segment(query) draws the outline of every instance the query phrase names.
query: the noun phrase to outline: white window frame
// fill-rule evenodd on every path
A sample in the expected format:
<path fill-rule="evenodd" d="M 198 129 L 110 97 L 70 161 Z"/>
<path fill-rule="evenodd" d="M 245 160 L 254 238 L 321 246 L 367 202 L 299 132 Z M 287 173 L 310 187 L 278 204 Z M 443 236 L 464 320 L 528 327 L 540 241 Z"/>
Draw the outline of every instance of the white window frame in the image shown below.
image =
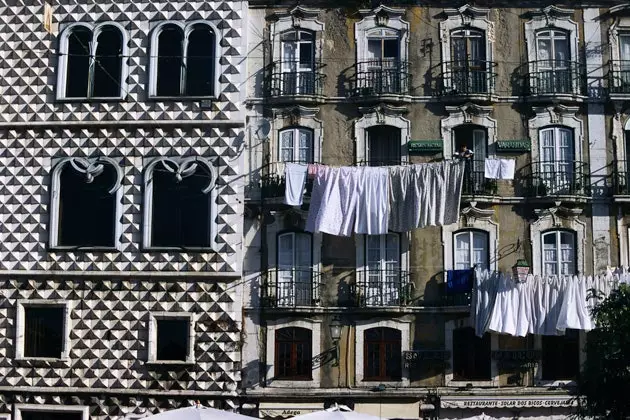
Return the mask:
<path fill-rule="evenodd" d="M 113 22 L 104 22 L 97 24 L 91 24 L 80 22 L 70 24 L 62 30 L 59 40 L 59 55 L 56 91 L 56 100 L 63 100 L 76 101 L 87 100 L 103 101 L 114 100 L 123 100 L 127 94 L 127 82 L 129 69 L 127 64 L 129 53 L 128 45 L 129 39 L 126 29 L 119 23 Z M 68 62 L 67 63 L 68 54 L 69 38 L 75 28 L 84 28 L 92 32 L 92 45 L 95 46 L 97 40 L 103 28 L 110 26 L 118 29 L 121 35 L 122 49 L 122 64 L 119 90 L 119 95 L 115 97 L 97 97 L 93 96 L 85 97 L 66 97 Z M 90 78 L 93 78 L 94 74 L 90 73 Z"/>
<path fill-rule="evenodd" d="M 399 50 L 398 59 L 401 61 L 408 61 L 409 51 L 409 23 L 403 20 L 402 17 L 405 13 L 405 9 L 392 8 L 382 5 L 373 10 L 369 9 L 363 9 L 358 12 L 364 17 L 363 19 L 355 24 L 355 38 L 356 52 L 357 56 L 356 61 L 361 62 L 367 60 L 368 55 L 368 41 L 370 38 L 374 39 L 373 32 L 378 29 L 382 30 L 385 37 L 390 39 L 396 32 L 399 42 Z"/>
<path fill-rule="evenodd" d="M 212 163 L 207 158 L 196 156 L 180 158 L 161 157 L 153 160 L 146 165 L 144 173 L 144 194 L 143 233 L 143 248 L 150 250 L 176 250 L 181 251 L 183 247 L 160 247 L 152 245 L 152 228 L 153 190 L 152 173 L 156 166 L 163 161 L 167 161 L 181 172 L 192 165 L 203 165 L 208 171 L 212 179 L 209 184 L 202 192 L 208 195 L 210 202 L 210 246 L 201 248 L 193 248 L 196 250 L 215 250 L 217 246 L 216 242 L 218 206 L 217 202 L 218 188 L 216 184 L 217 176 L 217 172 Z"/>
<path fill-rule="evenodd" d="M 295 306 L 298 291 L 296 281 L 296 277 L 298 274 L 294 271 L 291 276 L 292 278 L 292 290 L 286 290 L 289 294 L 287 303 L 280 304 L 280 286 L 279 281 L 281 272 L 282 272 L 288 269 L 281 269 L 279 262 L 280 258 L 280 237 L 287 235 L 292 235 L 292 249 L 291 249 L 293 260 L 291 269 L 295 270 L 300 268 L 296 266 L 296 247 L 295 249 L 297 235 L 304 235 L 308 236 L 310 245 L 310 264 L 303 268 L 311 270 L 311 292 L 311 299 L 315 299 L 318 297 L 313 282 L 317 281 L 316 273 L 313 268 L 315 265 L 313 259 L 314 252 L 313 251 L 314 237 L 313 233 L 301 230 L 287 230 L 278 232 L 276 236 L 276 262 L 274 266 L 276 267 L 275 280 L 276 289 L 275 294 L 279 307 Z"/>
<path fill-rule="evenodd" d="M 545 268 L 547 263 L 554 263 L 559 276 L 569 275 L 573 275 L 577 274 L 577 263 L 576 259 L 577 251 L 575 247 L 577 240 L 577 236 L 575 232 L 564 229 L 555 229 L 541 233 L 541 243 L 543 247 L 542 252 L 542 259 L 541 266 L 543 271 L 542 275 L 553 275 L 550 273 L 546 273 Z M 561 255 L 562 251 L 561 246 L 561 233 L 569 234 L 571 235 L 572 243 L 571 242 L 573 260 L 572 264 L 572 268 L 574 272 L 565 274 L 561 273 L 561 265 L 562 267 Z M 555 249 L 558 260 L 549 262 L 545 258 L 545 236 L 555 236 Z"/>
<path fill-rule="evenodd" d="M 482 268 L 487 269 L 489 266 L 489 258 L 490 254 L 489 249 L 489 232 L 476 229 L 465 229 L 457 231 L 453 235 L 453 246 L 456 247 L 457 245 L 457 238 L 464 235 L 468 237 L 469 251 L 469 260 L 472 264 L 474 255 L 475 250 L 473 246 L 474 240 L 475 235 L 479 235 L 483 237 L 485 241 L 485 248 L 486 266 Z M 457 250 L 458 249 L 454 248 L 453 255 L 454 260 L 453 265 L 457 270 Z M 472 268 L 472 265 L 470 266 L 462 269 L 468 269 Z"/>
<path fill-rule="evenodd" d="M 37 300 L 21 299 L 17 301 L 16 328 L 16 347 L 15 360 L 23 360 L 48 362 L 61 361 L 69 361 L 70 357 L 70 332 L 72 325 L 70 314 L 72 309 L 71 302 L 60 300 L 36 299 Z M 26 318 L 25 307 L 54 307 L 63 309 L 63 324 L 62 351 L 59 358 L 25 356 L 25 350 Z"/>
<path fill-rule="evenodd" d="M 499 371 L 497 361 L 491 358 L 491 379 L 479 381 L 469 380 L 458 381 L 454 380 L 453 367 L 454 348 L 453 347 L 453 333 L 455 329 L 470 327 L 474 328 L 474 324 L 469 316 L 468 318 L 448 321 L 445 324 L 444 349 L 450 353 L 449 363 L 445 371 L 445 387 L 465 387 L 471 384 L 475 387 L 499 387 Z M 491 343 L 491 353 L 487 356 L 490 357 L 492 352 L 499 349 L 499 344 L 498 335 L 489 332 Z"/>
<path fill-rule="evenodd" d="M 278 147 L 277 151 L 278 155 L 278 162 L 291 162 L 314 163 L 314 151 L 315 147 L 314 132 L 311 128 L 300 126 L 296 126 L 294 127 L 288 127 L 279 130 L 278 137 Z M 311 143 L 310 148 L 310 159 L 307 159 L 307 162 L 301 162 L 299 159 L 299 153 L 300 149 L 299 144 L 300 134 L 305 131 L 309 134 Z M 293 138 L 292 159 L 288 161 L 282 161 L 282 135 L 287 132 L 292 132 Z"/>
<path fill-rule="evenodd" d="M 355 365 L 356 387 L 361 388 L 371 388 L 375 386 L 375 381 L 365 381 L 364 366 L 364 345 L 365 343 L 364 334 L 366 330 L 374 328 L 385 327 L 395 329 L 401 331 L 401 353 L 407 351 L 411 350 L 410 334 L 411 326 L 411 321 L 403 319 L 384 319 L 380 320 L 357 320 L 355 330 Z M 404 362 L 401 371 L 401 381 L 390 381 L 378 382 L 387 386 L 394 387 L 408 387 L 410 384 L 410 378 L 409 369 L 404 367 Z"/>
<path fill-rule="evenodd" d="M 185 23 L 178 21 L 162 21 L 151 30 L 150 43 L 149 72 L 149 97 L 155 99 L 160 100 L 171 99 L 175 100 L 200 98 L 203 99 L 215 99 L 219 97 L 221 90 L 220 78 L 222 74 L 220 60 L 223 50 L 220 45 L 220 34 L 222 34 L 212 22 L 205 20 L 197 20 Z M 213 32 L 214 38 L 214 43 L 213 50 L 215 56 L 213 74 L 213 92 L 211 96 L 195 95 L 157 96 L 157 90 L 158 66 L 159 36 L 166 25 L 179 27 L 182 32 L 183 40 L 182 51 L 184 63 L 185 63 L 189 35 L 197 25 L 207 26 Z M 180 92 L 185 88 L 186 82 L 185 77 L 182 77 L 180 88 Z"/>
<path fill-rule="evenodd" d="M 187 365 L 195 363 L 195 331 L 196 315 L 189 312 L 154 312 L 149 314 L 148 335 L 148 352 L 147 363 L 151 364 L 170 365 Z M 157 333 L 159 320 L 179 320 L 188 322 L 188 337 L 186 361 L 174 360 L 163 360 L 157 359 Z"/>
<path fill-rule="evenodd" d="M 288 108 L 276 108 L 272 110 L 273 114 L 272 126 L 269 149 L 273 155 L 277 157 L 278 162 L 273 162 L 277 158 L 272 158 L 272 164 L 269 169 L 269 173 L 284 174 L 284 166 L 283 162 L 279 162 L 280 148 L 280 133 L 285 129 L 289 129 L 294 127 L 308 129 L 312 130 L 313 140 L 313 162 L 321 162 L 321 153 L 323 138 L 323 122 L 315 117 L 319 112 L 319 108 L 310 108 L 298 105 Z"/>
<path fill-rule="evenodd" d="M 290 30 L 300 29 L 312 32 L 314 39 L 314 63 L 322 60 L 323 44 L 321 33 L 324 34 L 325 24 L 316 19 L 321 10 L 317 9 L 305 8 L 301 6 L 297 6 L 287 12 L 276 14 L 277 20 L 271 24 L 270 32 L 272 37 L 272 47 L 273 61 L 278 63 L 282 61 L 282 43 L 281 38 L 282 34 Z"/>
<path fill-rule="evenodd" d="M 365 162 L 369 160 L 368 151 L 366 147 L 367 141 L 367 129 L 379 125 L 387 125 L 400 129 L 400 134 L 401 149 L 400 156 L 401 162 L 407 162 L 409 158 L 407 145 L 410 138 L 410 121 L 401 115 L 406 112 L 406 108 L 402 107 L 395 107 L 387 105 L 380 105 L 375 107 L 360 107 L 359 111 L 364 115 L 354 123 L 354 131 L 357 162 Z"/>
<path fill-rule="evenodd" d="M 99 175 L 98 169 L 99 165 L 111 165 L 116 172 L 116 183 L 110 193 L 114 196 L 115 204 L 114 224 L 115 230 L 114 234 L 113 249 L 120 251 L 122 246 L 120 239 L 122 235 L 121 215 L 123 210 L 122 205 L 122 189 L 123 171 L 119 164 L 114 160 L 109 157 L 101 157 L 89 159 L 85 158 L 64 158 L 54 164 L 51 176 L 51 193 L 50 214 L 49 237 L 49 246 L 54 249 L 74 249 L 77 247 L 71 246 L 61 246 L 59 243 L 59 224 L 60 204 L 61 182 L 61 173 L 65 166 L 69 164 L 75 168 L 79 167 L 77 163 L 88 172 L 92 172 L 95 177 Z M 106 249 L 109 247 L 85 247 L 81 246 L 80 249 L 89 249 L 91 248 Z"/>
<path fill-rule="evenodd" d="M 577 381 L 573 379 L 542 380 L 542 358 L 536 365 L 534 369 L 534 382 L 535 386 L 546 387 L 560 387 L 561 385 L 568 386 L 577 386 Z M 579 358 L 580 370 L 586 360 L 586 355 L 585 348 L 587 335 L 585 331 L 578 331 L 579 335 Z M 538 351 L 542 351 L 542 335 L 534 335 L 534 349 Z"/>
<path fill-rule="evenodd" d="M 90 420 L 89 410 L 89 406 L 79 405 L 63 405 L 41 404 L 14 404 L 14 420 L 22 420 L 22 411 L 51 412 L 80 413 L 82 417 L 82 420 Z"/>
<path fill-rule="evenodd" d="M 539 134 L 542 129 L 552 126 L 560 126 L 573 130 L 574 152 L 574 158 L 576 161 L 583 162 L 583 140 L 584 133 L 582 120 L 575 115 L 579 112 L 579 107 L 570 107 L 562 105 L 556 105 L 545 107 L 533 107 L 535 116 L 529 120 L 528 124 L 529 138 L 532 144 L 531 151 L 532 162 L 541 161 Z"/>
<path fill-rule="evenodd" d="M 626 16 L 618 16 L 608 30 L 608 39 L 610 47 L 610 57 L 612 61 L 612 68 L 609 70 L 616 72 L 620 70 L 620 61 L 624 59 L 621 55 L 621 44 L 620 39 L 622 35 L 630 36 L 630 17 Z M 627 5 L 621 5 L 610 9 L 609 13 L 614 14 L 629 10 Z M 629 95 L 625 94 L 611 94 L 612 99 L 624 99 Z M 630 60 L 630 56 L 626 59 Z"/>
<path fill-rule="evenodd" d="M 297 327 L 311 330 L 312 334 L 312 345 L 311 354 L 313 358 L 319 355 L 322 350 L 321 339 L 322 341 L 322 321 L 313 319 L 286 319 L 268 320 L 267 323 L 266 369 L 267 373 L 266 386 L 270 387 L 287 388 L 318 388 L 322 385 L 320 384 L 322 367 L 316 367 L 312 372 L 312 378 L 310 381 L 274 380 L 275 374 L 275 334 L 278 329 L 290 327 Z"/>
<path fill-rule="evenodd" d="M 379 296 L 385 295 L 388 291 L 390 294 L 397 293 L 397 297 L 400 301 L 403 288 L 405 285 L 404 281 L 409 281 L 410 279 L 403 277 L 402 272 L 407 272 L 408 260 L 408 253 L 403 253 L 403 249 L 408 251 L 408 234 L 404 233 L 390 232 L 388 234 L 376 235 L 357 235 L 357 240 L 363 240 L 363 267 L 357 270 L 357 281 L 362 280 L 366 289 L 363 290 L 366 307 L 371 307 L 394 306 L 389 304 L 370 304 L 371 299 L 379 300 Z M 386 261 L 382 258 L 386 253 L 386 235 L 398 236 L 398 270 L 401 275 L 398 279 L 399 283 L 399 290 L 392 290 L 384 280 L 387 281 L 387 275 L 384 270 L 386 269 Z M 368 244 L 369 237 L 378 237 L 379 243 L 379 254 L 380 256 L 378 281 L 380 284 L 378 288 L 371 288 L 367 285 L 373 281 L 369 278 Z M 379 289 L 375 295 L 374 290 L 367 289 Z M 403 240 L 405 242 L 403 248 Z"/>

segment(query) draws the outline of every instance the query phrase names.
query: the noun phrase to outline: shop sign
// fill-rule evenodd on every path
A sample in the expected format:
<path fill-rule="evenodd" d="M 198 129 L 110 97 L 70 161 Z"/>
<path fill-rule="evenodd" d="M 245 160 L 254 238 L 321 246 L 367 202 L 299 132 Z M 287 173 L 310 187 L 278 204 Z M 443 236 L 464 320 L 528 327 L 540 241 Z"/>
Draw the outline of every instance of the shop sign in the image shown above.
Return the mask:
<path fill-rule="evenodd" d="M 563 407 L 571 407 L 576 405 L 576 401 L 571 397 L 522 397 L 508 398 L 504 397 L 498 398 L 481 397 L 475 398 L 471 397 L 465 398 L 447 397 L 443 396 L 441 399 L 441 408 L 470 408 L 474 409 L 479 408 L 540 408 Z"/>
<path fill-rule="evenodd" d="M 531 150 L 531 141 L 528 139 L 524 139 L 522 140 L 501 140 L 497 141 L 497 151 L 502 152 L 527 152 Z"/>
<path fill-rule="evenodd" d="M 428 153 L 441 152 L 443 149 L 443 140 L 412 140 L 408 142 L 408 153 Z"/>
<path fill-rule="evenodd" d="M 415 350 L 411 351 L 403 351 L 403 361 L 406 368 L 416 366 L 419 362 L 424 361 L 444 361 L 450 359 L 450 351 L 444 350 Z"/>
<path fill-rule="evenodd" d="M 259 418 L 288 418 L 301 415 L 310 413 L 321 410 L 321 408 L 315 408 L 311 409 L 303 408 L 267 408 L 263 409 L 259 409 Z"/>

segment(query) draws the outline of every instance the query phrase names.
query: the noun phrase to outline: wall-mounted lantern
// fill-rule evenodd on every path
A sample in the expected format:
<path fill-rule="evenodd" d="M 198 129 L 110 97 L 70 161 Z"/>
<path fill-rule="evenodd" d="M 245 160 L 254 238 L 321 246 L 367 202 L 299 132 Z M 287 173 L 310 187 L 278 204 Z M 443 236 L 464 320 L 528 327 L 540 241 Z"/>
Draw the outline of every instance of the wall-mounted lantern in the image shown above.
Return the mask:
<path fill-rule="evenodd" d="M 519 259 L 513 267 L 513 273 L 514 279 L 519 281 L 519 282 L 523 283 L 525 282 L 530 271 L 530 267 L 525 259 Z"/>

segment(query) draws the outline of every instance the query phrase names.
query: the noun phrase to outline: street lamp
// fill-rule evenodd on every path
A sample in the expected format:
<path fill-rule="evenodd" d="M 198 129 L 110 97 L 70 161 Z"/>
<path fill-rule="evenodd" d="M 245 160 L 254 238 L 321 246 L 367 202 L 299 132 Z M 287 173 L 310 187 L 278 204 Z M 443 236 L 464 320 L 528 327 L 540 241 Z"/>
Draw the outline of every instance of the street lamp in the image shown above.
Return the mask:
<path fill-rule="evenodd" d="M 341 336 L 342 328 L 342 324 L 338 317 L 334 317 L 330 323 L 329 327 L 330 329 L 330 334 L 333 344 L 335 348 L 335 360 L 332 366 L 339 366 L 340 352 L 340 346 L 339 344 Z"/>
<path fill-rule="evenodd" d="M 512 267 L 513 271 L 514 280 L 515 280 L 523 284 L 526 280 L 530 270 L 530 266 L 525 259 L 518 259 L 516 264 Z"/>

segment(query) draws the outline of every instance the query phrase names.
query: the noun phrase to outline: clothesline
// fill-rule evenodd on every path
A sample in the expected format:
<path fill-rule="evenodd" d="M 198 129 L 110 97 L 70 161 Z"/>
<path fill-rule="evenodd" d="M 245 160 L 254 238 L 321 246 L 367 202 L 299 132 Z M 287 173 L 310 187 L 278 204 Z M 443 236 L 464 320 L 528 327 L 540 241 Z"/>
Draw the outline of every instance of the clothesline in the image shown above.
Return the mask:
<path fill-rule="evenodd" d="M 608 296 L 621 283 L 630 283 L 630 274 L 626 273 L 609 271 L 605 274 L 594 276 L 575 275 L 571 276 L 529 276 L 525 282 L 515 282 L 510 275 L 486 270 L 476 270 L 471 310 L 471 314 L 477 335 L 481 336 L 487 331 L 524 337 L 528 334 L 549 335 L 563 335 L 566 329 L 591 330 L 596 326 L 591 316 L 591 310 L 597 301 Z M 589 298 L 591 288 L 598 292 L 596 297 Z"/>

